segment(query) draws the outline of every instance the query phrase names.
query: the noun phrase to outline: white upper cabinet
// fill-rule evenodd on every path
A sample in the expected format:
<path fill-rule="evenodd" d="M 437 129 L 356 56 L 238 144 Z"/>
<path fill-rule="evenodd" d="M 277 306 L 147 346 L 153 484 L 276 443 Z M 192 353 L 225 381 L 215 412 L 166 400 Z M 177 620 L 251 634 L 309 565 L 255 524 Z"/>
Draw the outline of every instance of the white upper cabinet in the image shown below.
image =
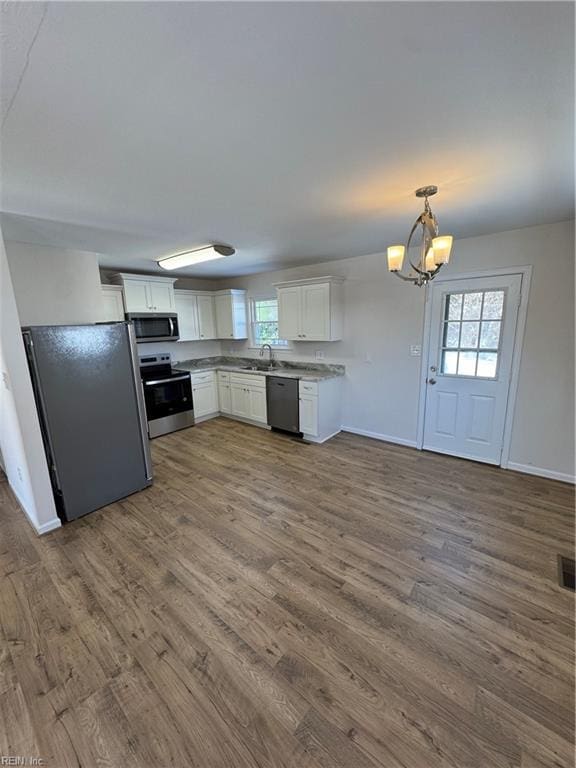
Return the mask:
<path fill-rule="evenodd" d="M 279 334 L 280 338 L 288 340 L 299 339 L 301 331 L 301 287 L 287 287 L 285 288 L 277 288 L 279 328 Z"/>
<path fill-rule="evenodd" d="M 175 306 L 178 317 L 180 341 L 208 340 L 216 338 L 216 327 L 214 305 L 214 298 L 211 292 L 200 292 L 188 290 L 174 290 Z"/>
<path fill-rule="evenodd" d="M 215 292 L 215 299 L 216 321 L 217 338 L 222 339 L 247 339 L 247 317 L 246 294 L 244 290 L 231 289 Z"/>
<path fill-rule="evenodd" d="M 185 341 L 200 340 L 199 331 L 197 301 L 196 294 L 187 291 L 175 290 L 175 306 L 178 317 L 179 337 L 179 341 Z"/>
<path fill-rule="evenodd" d="M 123 290 L 121 286 L 113 285 L 103 285 L 101 286 L 102 294 L 102 321 L 124 321 L 124 313 Z"/>
<path fill-rule="evenodd" d="M 170 282 L 151 281 L 147 282 L 151 304 L 156 312 L 175 312 L 175 299 L 174 294 L 173 281 Z"/>
<path fill-rule="evenodd" d="M 217 339 L 216 326 L 216 322 L 214 302 L 214 295 L 206 293 L 197 295 L 199 338 L 202 340 Z"/>
<path fill-rule="evenodd" d="M 117 273 L 111 276 L 112 283 L 123 286 L 126 313 L 150 312 L 169 313 L 176 311 L 173 284 L 174 286 L 175 278 L 154 277 L 122 273 Z"/>
<path fill-rule="evenodd" d="M 124 281 L 124 288 L 126 307 L 128 312 L 148 312 L 153 311 L 151 308 L 151 301 L 149 297 L 148 285 L 145 281 L 131 280 Z"/>
<path fill-rule="evenodd" d="M 311 280 L 302 280 L 276 284 L 278 300 L 279 335 L 282 339 L 301 341 L 333 341 L 342 339 L 343 327 L 343 278 L 331 277 L 324 277 Z"/>

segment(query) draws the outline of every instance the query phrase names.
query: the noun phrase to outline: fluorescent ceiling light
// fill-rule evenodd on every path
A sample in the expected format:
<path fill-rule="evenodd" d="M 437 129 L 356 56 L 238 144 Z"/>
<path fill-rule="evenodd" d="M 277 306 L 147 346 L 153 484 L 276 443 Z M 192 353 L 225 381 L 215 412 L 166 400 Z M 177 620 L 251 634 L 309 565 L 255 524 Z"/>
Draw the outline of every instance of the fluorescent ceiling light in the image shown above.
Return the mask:
<path fill-rule="evenodd" d="M 231 255 L 235 253 L 235 249 L 229 246 L 221 245 L 212 245 L 162 258 L 158 260 L 159 266 L 167 270 L 172 270 L 182 268 L 203 262 L 222 258 Z"/>

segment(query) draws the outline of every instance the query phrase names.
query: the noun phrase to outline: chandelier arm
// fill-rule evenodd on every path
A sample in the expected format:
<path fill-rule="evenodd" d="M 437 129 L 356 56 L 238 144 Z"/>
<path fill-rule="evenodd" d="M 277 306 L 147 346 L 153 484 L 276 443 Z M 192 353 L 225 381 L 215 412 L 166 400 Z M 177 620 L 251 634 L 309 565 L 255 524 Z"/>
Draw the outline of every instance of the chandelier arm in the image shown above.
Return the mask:
<path fill-rule="evenodd" d="M 423 224 L 422 218 L 424 214 L 421 214 L 417 219 L 414 224 L 409 234 L 406 246 L 406 252 L 409 253 L 410 243 L 416 229 L 419 224 Z M 420 275 L 425 274 L 419 267 L 415 266 L 413 262 L 408 258 L 409 262 L 412 268 Z"/>

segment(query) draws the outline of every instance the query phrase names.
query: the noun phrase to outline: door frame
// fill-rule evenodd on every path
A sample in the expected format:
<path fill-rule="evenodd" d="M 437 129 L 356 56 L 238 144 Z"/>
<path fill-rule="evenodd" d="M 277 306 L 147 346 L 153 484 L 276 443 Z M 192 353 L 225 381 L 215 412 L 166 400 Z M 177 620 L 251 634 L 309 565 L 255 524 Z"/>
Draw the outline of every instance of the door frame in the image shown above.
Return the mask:
<path fill-rule="evenodd" d="M 520 302 L 517 316 L 504 427 L 503 443 L 499 466 L 506 469 L 509 464 L 509 457 L 522 351 L 524 340 L 528 303 L 533 269 L 531 265 L 496 268 L 457 273 L 437 277 L 431 285 L 425 288 L 426 293 L 422 342 L 422 348 L 416 446 L 419 450 L 423 450 L 427 385 L 426 381 L 429 365 L 430 341 L 431 334 L 432 292 L 435 285 L 470 279 L 517 275 L 521 276 Z"/>

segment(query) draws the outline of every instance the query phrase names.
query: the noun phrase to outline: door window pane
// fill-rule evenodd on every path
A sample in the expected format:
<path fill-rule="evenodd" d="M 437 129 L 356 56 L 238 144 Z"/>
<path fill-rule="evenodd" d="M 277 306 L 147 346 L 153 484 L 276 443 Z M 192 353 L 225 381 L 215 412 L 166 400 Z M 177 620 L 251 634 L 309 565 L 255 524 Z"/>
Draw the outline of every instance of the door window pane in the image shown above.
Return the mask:
<path fill-rule="evenodd" d="M 459 353 L 458 368 L 457 375 L 468 376 L 474 376 L 476 372 L 476 363 L 477 353 L 465 351 Z"/>
<path fill-rule="evenodd" d="M 440 373 L 450 375 L 495 378 L 497 371 L 505 291 L 501 290 L 450 293 L 445 297 Z"/>
<path fill-rule="evenodd" d="M 447 311 L 447 320 L 460 320 L 461 318 L 462 310 L 463 294 L 453 294 L 448 297 L 447 305 L 446 303 Z"/>
<path fill-rule="evenodd" d="M 484 297 L 484 303 L 482 315 L 483 319 L 501 319 L 503 314 L 504 295 L 504 291 L 500 290 L 501 291 L 495 291 L 485 292 Z"/>
<path fill-rule="evenodd" d="M 447 350 L 443 352 L 442 361 L 442 372 L 446 374 L 453 375 L 457 373 L 458 353 L 457 351 L 447 351 Z"/>
<path fill-rule="evenodd" d="M 500 321 L 483 321 L 481 326 L 480 347 L 484 349 L 498 349 L 500 334 L 500 328 L 501 324 Z"/>
<path fill-rule="evenodd" d="M 460 343 L 460 347 L 465 348 L 474 348 L 478 347 L 479 330 L 480 322 L 462 322 L 462 326 Z"/>
<path fill-rule="evenodd" d="M 445 324 L 445 329 L 444 346 L 450 348 L 458 348 L 459 345 L 460 327 L 461 324 L 456 322 L 449 322 Z"/>
<path fill-rule="evenodd" d="M 463 314 L 463 320 L 479 320 L 481 316 L 482 302 L 482 292 L 475 293 L 468 293 L 464 295 Z"/>
<path fill-rule="evenodd" d="M 480 352 L 478 356 L 477 374 L 476 375 L 480 377 L 495 378 L 497 366 L 497 352 Z"/>

